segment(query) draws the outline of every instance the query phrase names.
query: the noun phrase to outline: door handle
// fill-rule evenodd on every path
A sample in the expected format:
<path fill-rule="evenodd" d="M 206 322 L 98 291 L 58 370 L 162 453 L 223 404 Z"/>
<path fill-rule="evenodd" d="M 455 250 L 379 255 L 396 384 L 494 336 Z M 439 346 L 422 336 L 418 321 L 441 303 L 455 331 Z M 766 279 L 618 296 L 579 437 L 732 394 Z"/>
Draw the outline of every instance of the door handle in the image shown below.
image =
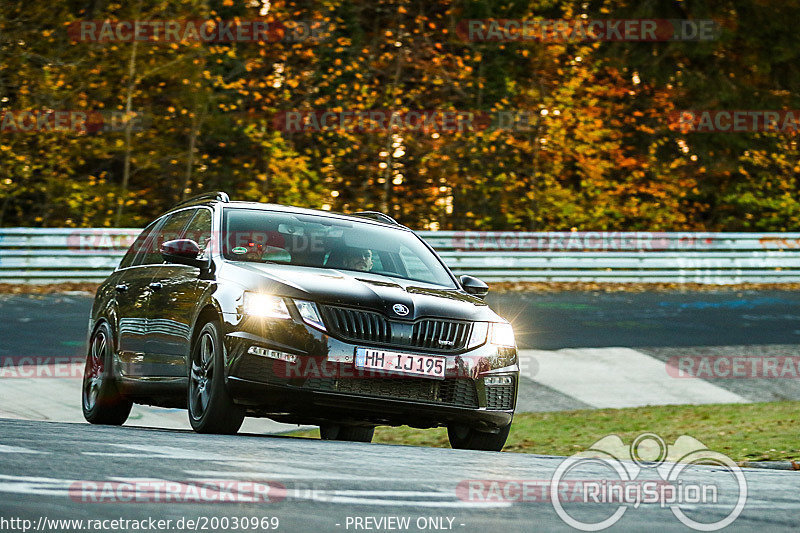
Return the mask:
<path fill-rule="evenodd" d="M 119 284 L 115 286 L 115 290 L 120 293 L 127 291 L 129 287 L 125 284 Z"/>
<path fill-rule="evenodd" d="M 162 284 L 159 282 L 153 282 L 149 284 L 149 287 L 154 291 L 158 291 L 162 289 Z"/>

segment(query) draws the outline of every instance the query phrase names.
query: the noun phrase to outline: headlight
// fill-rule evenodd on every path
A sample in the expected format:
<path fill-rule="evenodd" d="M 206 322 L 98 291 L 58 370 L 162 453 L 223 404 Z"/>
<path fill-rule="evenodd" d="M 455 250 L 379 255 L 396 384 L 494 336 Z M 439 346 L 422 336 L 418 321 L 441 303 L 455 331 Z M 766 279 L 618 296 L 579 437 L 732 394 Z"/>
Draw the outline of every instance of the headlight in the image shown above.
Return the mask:
<path fill-rule="evenodd" d="M 249 315 L 256 316 L 281 319 L 287 319 L 291 318 L 285 302 L 283 298 L 267 294 L 246 292 L 244 296 L 244 313 Z"/>
<path fill-rule="evenodd" d="M 489 324 L 486 322 L 475 322 L 473 325 L 473 329 L 467 348 L 471 349 L 481 345 L 485 343 L 487 338 L 487 333 Z"/>
<path fill-rule="evenodd" d="M 301 300 L 293 300 L 304 322 L 317 328 L 325 331 L 325 327 L 320 316 L 319 312 L 315 303 Z"/>
<path fill-rule="evenodd" d="M 506 347 L 516 347 L 514 333 L 511 324 L 507 323 L 498 323 L 491 323 L 490 332 L 490 342 L 495 345 Z"/>

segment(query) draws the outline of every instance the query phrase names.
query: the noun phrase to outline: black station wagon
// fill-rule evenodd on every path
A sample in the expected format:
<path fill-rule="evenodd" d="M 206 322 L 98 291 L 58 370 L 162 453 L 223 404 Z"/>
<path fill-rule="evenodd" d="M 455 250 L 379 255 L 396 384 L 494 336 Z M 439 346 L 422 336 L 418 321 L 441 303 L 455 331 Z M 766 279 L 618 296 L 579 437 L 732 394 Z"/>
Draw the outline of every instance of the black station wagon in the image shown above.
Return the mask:
<path fill-rule="evenodd" d="M 246 417 L 267 417 L 281 422 L 319 425 L 322 438 L 370 442 L 376 425 L 407 425 L 419 428 L 446 426 L 452 447 L 500 451 L 506 440 L 516 404 L 519 370 L 513 327 L 482 301 L 489 287 L 469 275 L 456 278 L 431 247 L 416 234 L 380 212 L 363 212 L 349 215 L 268 204 L 230 201 L 226 193 L 212 193 L 183 202 L 153 222 L 141 233 L 96 294 L 89 325 L 89 347 L 82 393 L 83 412 L 89 423 L 124 424 L 134 403 L 187 408 L 192 428 L 201 433 L 236 433 Z"/>

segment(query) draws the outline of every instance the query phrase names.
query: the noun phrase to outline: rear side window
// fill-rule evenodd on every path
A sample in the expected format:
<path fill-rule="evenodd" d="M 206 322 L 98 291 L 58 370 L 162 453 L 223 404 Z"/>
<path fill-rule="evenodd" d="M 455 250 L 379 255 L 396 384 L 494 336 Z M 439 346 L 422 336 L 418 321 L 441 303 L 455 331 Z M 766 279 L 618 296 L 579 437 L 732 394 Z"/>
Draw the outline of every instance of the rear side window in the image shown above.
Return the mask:
<path fill-rule="evenodd" d="M 164 242 L 182 238 L 187 224 L 196 213 L 196 209 L 186 209 L 172 214 L 167 217 L 164 222 L 150 237 L 145 244 L 140 252 L 133 261 L 133 266 L 157 264 L 164 262 L 160 252 L 160 247 Z"/>
<path fill-rule="evenodd" d="M 157 220 L 151 224 L 140 233 L 128 250 L 121 261 L 118 268 L 121 269 L 132 266 L 134 259 L 139 252 L 142 251 L 146 241 L 153 231 L 157 226 L 159 221 Z"/>

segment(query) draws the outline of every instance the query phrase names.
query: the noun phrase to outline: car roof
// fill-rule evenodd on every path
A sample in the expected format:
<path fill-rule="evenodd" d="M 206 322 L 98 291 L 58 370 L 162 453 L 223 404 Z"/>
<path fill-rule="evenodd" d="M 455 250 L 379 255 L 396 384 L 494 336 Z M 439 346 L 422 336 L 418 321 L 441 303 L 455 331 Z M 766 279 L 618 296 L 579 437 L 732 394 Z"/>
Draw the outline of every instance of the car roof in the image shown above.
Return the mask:
<path fill-rule="evenodd" d="M 291 213 L 312 215 L 360 222 L 370 223 L 386 227 L 399 229 L 407 231 L 412 231 L 411 229 L 401 224 L 388 222 L 366 216 L 360 216 L 319 209 L 306 208 L 279 204 L 248 201 L 226 201 L 214 198 L 200 199 L 196 202 L 187 201 L 176 206 L 164 213 L 165 215 L 178 210 L 190 207 L 206 206 L 211 207 L 218 206 L 223 208 L 256 209 L 267 211 L 274 211 L 286 213 Z"/>

